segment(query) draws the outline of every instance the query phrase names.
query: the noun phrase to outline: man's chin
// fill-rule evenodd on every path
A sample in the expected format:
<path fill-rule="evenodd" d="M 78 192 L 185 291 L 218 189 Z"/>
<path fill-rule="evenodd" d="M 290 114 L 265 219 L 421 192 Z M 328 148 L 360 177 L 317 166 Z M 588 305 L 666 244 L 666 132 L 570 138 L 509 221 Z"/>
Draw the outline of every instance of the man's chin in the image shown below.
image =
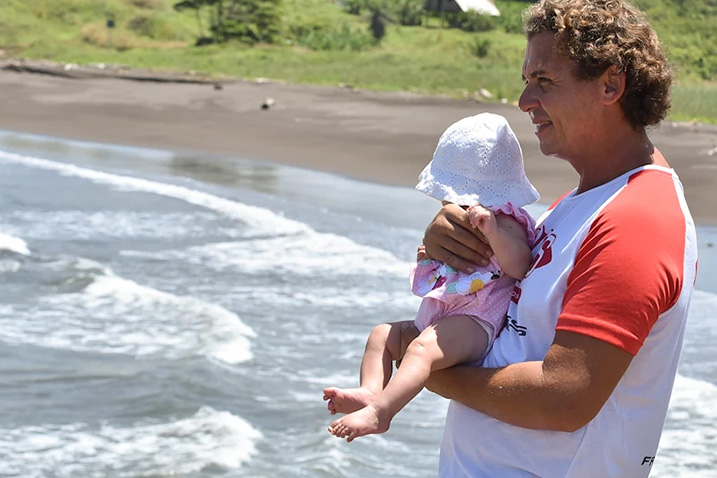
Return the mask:
<path fill-rule="evenodd" d="M 557 152 L 551 145 L 541 142 L 540 141 L 539 147 L 542 154 L 546 156 L 557 156 Z"/>

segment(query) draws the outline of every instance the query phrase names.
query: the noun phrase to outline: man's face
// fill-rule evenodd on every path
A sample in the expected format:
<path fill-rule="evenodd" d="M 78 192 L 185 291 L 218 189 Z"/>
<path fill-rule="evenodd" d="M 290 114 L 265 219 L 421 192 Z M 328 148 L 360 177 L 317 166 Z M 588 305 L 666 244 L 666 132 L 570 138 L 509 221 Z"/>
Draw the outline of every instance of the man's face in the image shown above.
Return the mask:
<path fill-rule="evenodd" d="M 595 135 L 597 109 L 600 104 L 599 95 L 599 82 L 595 80 L 580 81 L 574 77 L 572 62 L 558 54 L 554 48 L 555 42 L 553 33 L 544 32 L 535 35 L 528 41 L 523 66 L 523 74 L 525 88 L 519 100 L 520 109 L 529 114 L 535 127 L 535 133 L 539 139 L 541 152 L 546 155 L 554 155 L 570 161 L 577 160 L 586 147 L 590 148 L 590 141 Z"/>

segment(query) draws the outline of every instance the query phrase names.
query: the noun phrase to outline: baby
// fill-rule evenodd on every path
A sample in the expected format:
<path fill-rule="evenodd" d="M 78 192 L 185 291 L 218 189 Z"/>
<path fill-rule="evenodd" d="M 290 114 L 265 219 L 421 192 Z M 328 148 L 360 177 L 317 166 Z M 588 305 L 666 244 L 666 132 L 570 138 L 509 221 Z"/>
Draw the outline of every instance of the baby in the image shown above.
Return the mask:
<path fill-rule="evenodd" d="M 445 264 L 429 259 L 422 244 L 418 251 L 417 264 L 411 273 L 412 291 L 423 299 L 413 324 L 420 333 L 406 348 L 401 345 L 402 330 L 409 321 L 378 325 L 369 336 L 361 365 L 359 388 L 345 389 L 330 387 L 323 391 L 330 413 L 349 413 L 329 425 L 329 432 L 350 442 L 358 436 L 387 432 L 393 417 L 422 390 L 431 372 L 462 363 L 480 363 L 502 327 L 516 279 L 523 279 L 530 265 L 535 222 L 523 208 L 540 197 L 525 175 L 521 150 L 516 137 L 505 119 L 499 115 L 484 113 L 463 119 L 450 126 L 441 136 L 432 160 L 420 175 L 417 189 L 445 204 L 453 203 L 466 208 L 471 224 L 485 236 L 495 254 L 488 266 L 480 267 L 471 274 L 465 274 Z M 391 380 L 392 362 L 398 360 L 402 363 Z"/>

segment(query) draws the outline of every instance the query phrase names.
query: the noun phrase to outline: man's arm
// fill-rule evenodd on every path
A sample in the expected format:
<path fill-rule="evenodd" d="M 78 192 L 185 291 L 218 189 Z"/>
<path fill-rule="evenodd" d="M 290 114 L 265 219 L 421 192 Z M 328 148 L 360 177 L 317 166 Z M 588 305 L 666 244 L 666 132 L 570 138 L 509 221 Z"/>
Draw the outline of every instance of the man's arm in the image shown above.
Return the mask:
<path fill-rule="evenodd" d="M 523 428 L 572 432 L 584 426 L 596 416 L 628 368 L 633 356 L 629 353 L 606 342 L 584 335 L 563 331 L 557 331 L 552 345 L 543 361 L 525 362 L 494 369 L 477 367 L 459 366 L 432 373 L 427 384 L 429 390 L 456 401 L 499 420 Z"/>
<path fill-rule="evenodd" d="M 471 225 L 466 211 L 459 206 L 452 204 L 448 204 L 442 208 L 427 228 L 422 242 L 426 247 L 426 252 L 431 259 L 439 260 L 460 270 L 469 273 L 475 271 L 475 265 L 487 265 L 493 253 L 488 245 L 486 240 L 482 233 Z"/>

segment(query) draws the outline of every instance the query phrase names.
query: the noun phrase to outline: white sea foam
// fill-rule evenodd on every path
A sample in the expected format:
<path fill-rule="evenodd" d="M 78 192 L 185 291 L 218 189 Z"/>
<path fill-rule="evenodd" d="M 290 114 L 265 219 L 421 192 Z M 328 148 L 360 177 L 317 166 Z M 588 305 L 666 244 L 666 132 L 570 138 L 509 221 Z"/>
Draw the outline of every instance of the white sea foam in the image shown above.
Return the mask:
<path fill-rule="evenodd" d="M 367 294 L 366 289 L 361 289 L 354 287 L 343 287 L 339 284 L 335 287 L 326 287 L 309 292 L 303 291 L 296 291 L 295 287 L 258 288 L 237 286 L 224 296 L 237 300 L 243 300 L 286 307 L 292 307 L 300 305 L 339 309 L 345 309 L 385 307 L 395 311 L 417 311 L 421 298 L 414 296 L 408 288 L 408 280 L 404 287 L 397 286 L 395 290 L 374 290 Z"/>
<path fill-rule="evenodd" d="M 249 276 L 269 272 L 277 274 L 294 274 L 310 277 L 319 275 L 334 276 L 360 275 L 372 277 L 386 275 L 407 280 L 410 264 L 397 258 L 389 252 L 373 247 L 359 244 L 345 237 L 332 234 L 313 233 L 235 242 L 217 243 L 195 247 L 182 251 L 168 251 L 152 255 L 166 259 L 187 261 L 191 263 L 207 265 L 216 270 L 234 269 Z"/>
<path fill-rule="evenodd" d="M 717 323 L 714 312 L 717 306 L 717 294 L 696 290 L 693 294 L 680 374 L 676 377 L 665 427 L 660 442 L 651 478 L 717 478 L 717 432 L 714 427 L 717 422 L 717 385 L 698 378 L 714 379 L 713 370 L 717 369 L 715 365 L 717 360 L 711 351 L 717 332 Z"/>
<path fill-rule="evenodd" d="M 209 211 L 160 212 L 156 211 L 98 211 L 92 212 L 76 210 L 63 210 L 59 211 L 18 211 L 6 216 L 13 225 L 4 225 L 10 232 L 23 231 L 24 235 L 37 239 L 49 240 L 127 238 L 168 238 L 175 239 L 201 237 L 207 234 L 208 225 L 210 225 L 212 234 L 219 234 L 232 238 L 244 237 L 243 228 L 218 226 L 213 223 L 217 216 L 215 212 Z"/>
<path fill-rule="evenodd" d="M 42 298 L 37 305 L 27 310 L 18 310 L 0 315 L 0 339 L 12 343 L 24 343 L 55 348 L 106 353 L 122 353 L 140 356 L 157 355 L 169 358 L 176 358 L 202 354 L 233 364 L 248 360 L 252 357 L 249 338 L 255 336 L 254 332 L 240 320 L 236 314 L 221 307 L 190 297 L 180 297 L 141 285 L 121 277 L 100 275 L 80 292 L 55 295 Z"/>
<path fill-rule="evenodd" d="M 668 413 L 668 426 L 663 432 L 652 476 L 670 478 L 717 477 L 717 432 L 714 427 L 717 422 L 717 386 L 707 382 L 678 375 L 673 392 Z"/>
<path fill-rule="evenodd" d="M 5 274 L 17 272 L 21 267 L 21 263 L 16 260 L 8 258 L 0 258 L 0 274 Z"/>
<path fill-rule="evenodd" d="M 90 180 L 94 183 L 112 186 L 119 190 L 147 192 L 174 198 L 202 207 L 216 211 L 246 224 L 257 232 L 262 231 L 273 234 L 293 234 L 312 230 L 306 225 L 283 217 L 267 209 L 244 204 L 185 187 L 121 175 L 108 173 L 64 163 L 38 158 L 0 151 L 0 160 L 11 162 L 41 169 L 54 171 L 64 175 Z"/>
<path fill-rule="evenodd" d="M 701 330 L 706 333 L 711 333 L 717 336 L 717 318 L 714 313 L 717 308 L 717 294 L 700 290 L 695 290 L 693 294 L 692 301 L 690 307 L 690 315 L 688 321 L 688 328 L 695 328 Z"/>
<path fill-rule="evenodd" d="M 421 298 L 412 294 L 407 285 L 403 292 L 379 291 L 366 294 L 362 291 L 345 291 L 338 288 L 334 290 L 323 290 L 324 294 L 320 296 L 301 292 L 296 292 L 292 294 L 291 299 L 298 302 L 324 307 L 341 308 L 351 308 L 362 307 L 366 308 L 382 306 L 390 307 L 390 311 L 398 309 L 403 310 L 408 309 L 417 311 Z"/>
<path fill-rule="evenodd" d="M 30 255 L 31 253 L 25 241 L 17 237 L 16 237 L 2 233 L 0 233 L 0 251 L 4 250 L 13 252 L 18 254 L 25 255 Z"/>
<path fill-rule="evenodd" d="M 21 476 L 27 478 L 38 478 L 50 476 L 65 478 L 84 477 L 88 478 L 154 476 L 173 476 L 199 472 L 209 467 L 238 469 L 256 454 L 256 442 L 262 438 L 261 433 L 241 418 L 230 413 L 203 407 L 192 416 L 169 422 L 145 421 L 126 427 L 107 424 L 74 423 L 65 425 L 50 425 L 15 427 L 0 430 L 0 476 Z"/>

